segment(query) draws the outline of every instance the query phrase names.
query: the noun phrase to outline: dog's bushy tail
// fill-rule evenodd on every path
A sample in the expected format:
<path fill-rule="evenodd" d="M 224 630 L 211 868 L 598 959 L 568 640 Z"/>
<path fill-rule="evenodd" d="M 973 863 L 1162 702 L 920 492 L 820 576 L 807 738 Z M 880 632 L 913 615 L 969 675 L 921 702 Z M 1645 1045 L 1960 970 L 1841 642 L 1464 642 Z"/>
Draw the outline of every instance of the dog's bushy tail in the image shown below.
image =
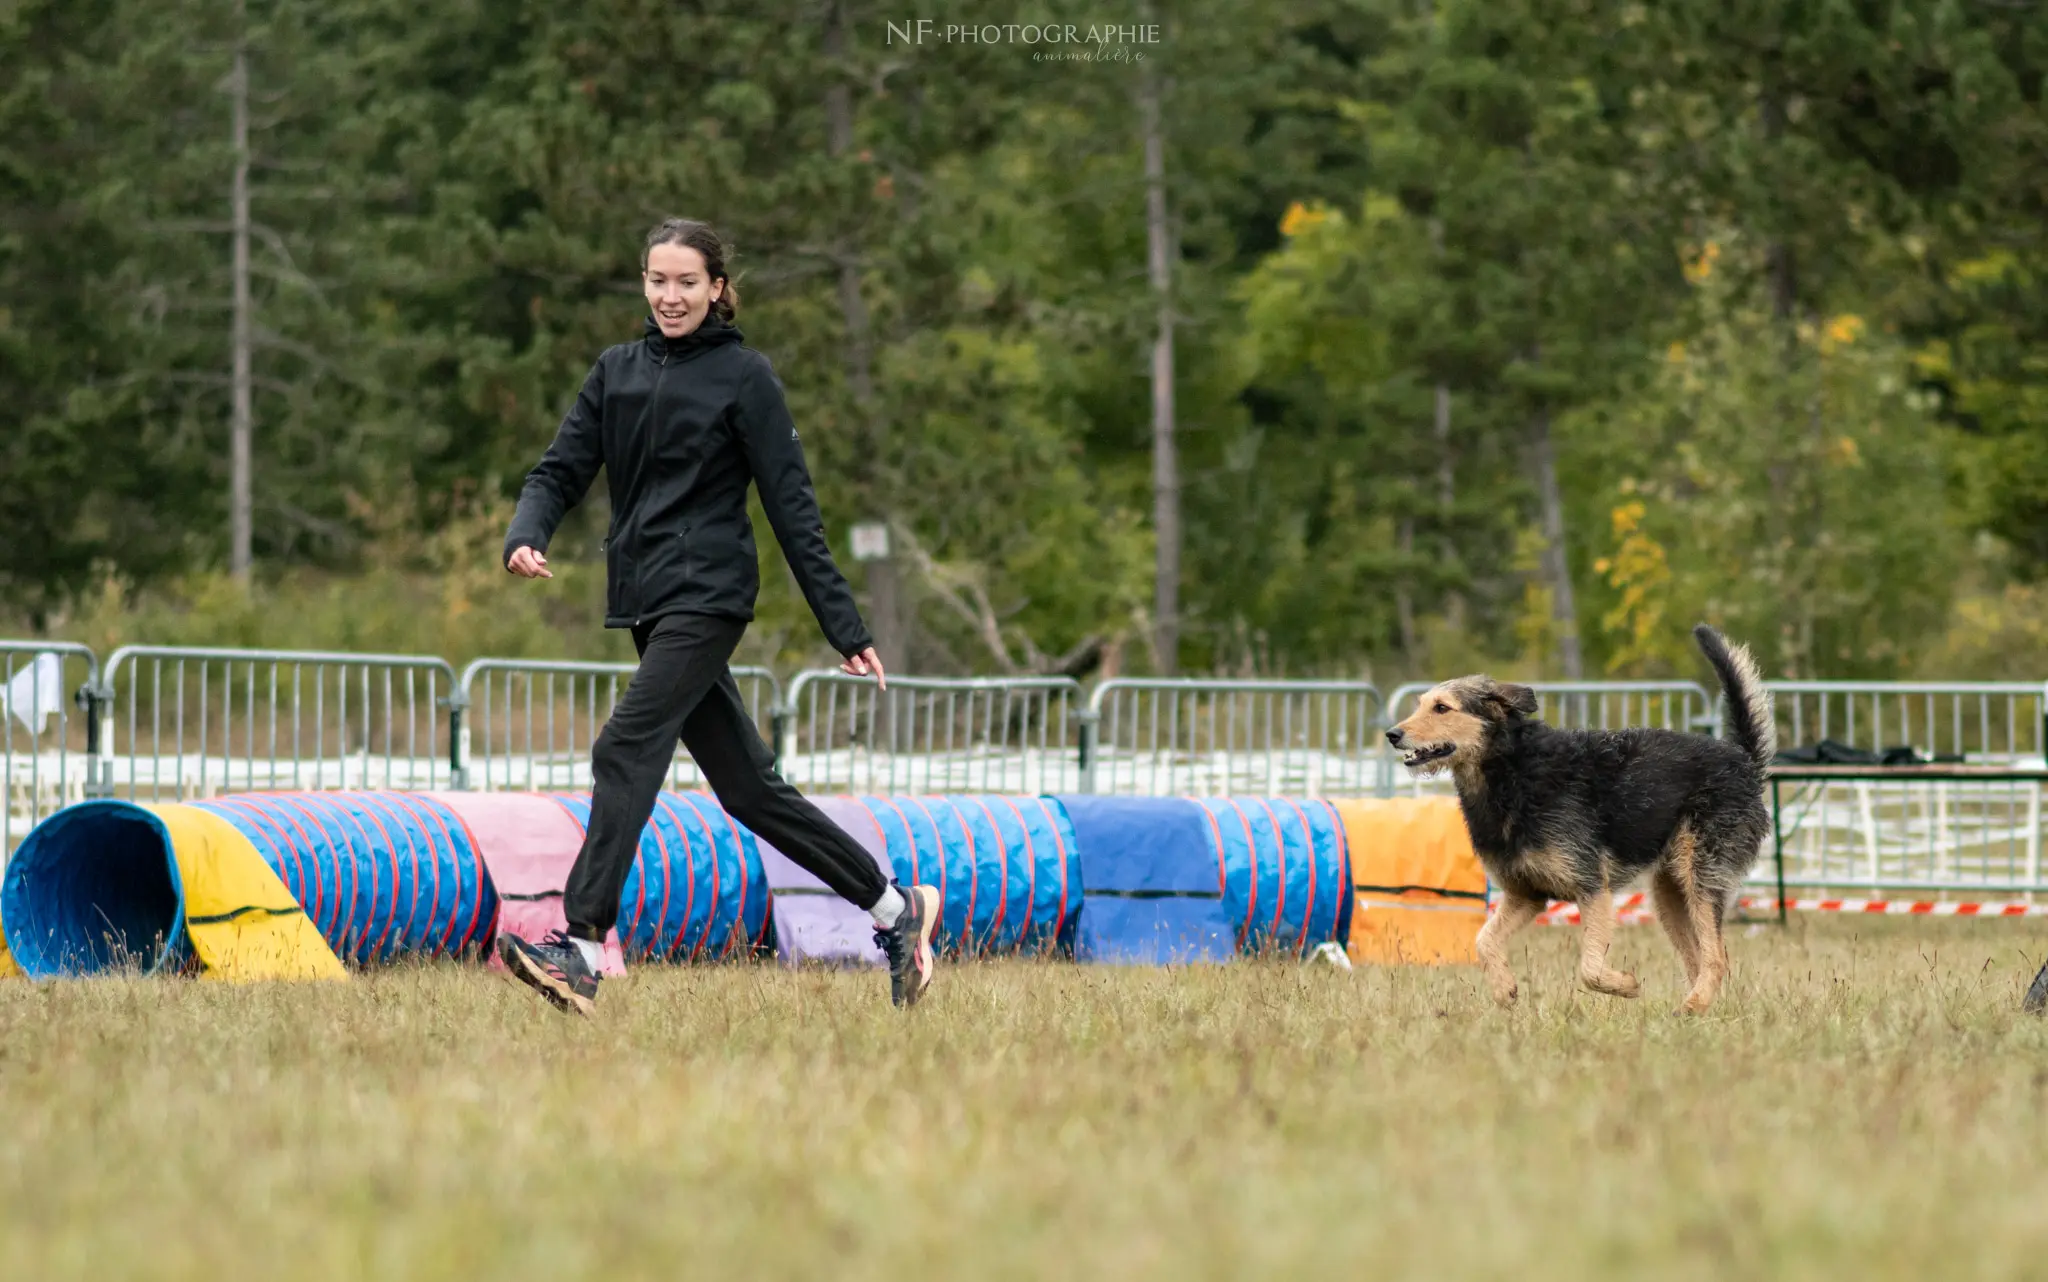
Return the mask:
<path fill-rule="evenodd" d="M 1705 623 L 1694 628 L 1696 642 L 1716 672 L 1726 694 L 1734 740 L 1747 752 L 1760 768 L 1767 768 L 1777 752 L 1774 709 L 1771 695 L 1764 685 L 1752 655 L 1746 646 L 1730 646 L 1721 633 Z"/>

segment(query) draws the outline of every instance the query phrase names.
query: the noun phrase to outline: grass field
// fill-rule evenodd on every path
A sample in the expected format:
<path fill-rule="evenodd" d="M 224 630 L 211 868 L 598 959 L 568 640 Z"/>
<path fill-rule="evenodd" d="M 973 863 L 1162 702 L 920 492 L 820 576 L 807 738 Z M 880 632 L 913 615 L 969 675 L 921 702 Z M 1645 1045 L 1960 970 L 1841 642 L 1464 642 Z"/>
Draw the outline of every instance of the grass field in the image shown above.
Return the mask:
<path fill-rule="evenodd" d="M 1533 929 L 1517 952 L 1523 1007 L 1496 1013 L 1472 970 L 1306 970 L 1287 964 L 1129 971 L 1015 963 L 954 967 L 909 1018 L 891 1010 L 876 975 L 742 968 L 642 972 L 607 987 L 596 1023 L 559 1018 L 499 977 L 449 966 L 394 970 L 333 986 L 231 988 L 178 980 L 0 985 L 0 1275 L 23 1280 L 517 1277 L 890 1278 L 2041 1277 L 2048 1265 L 2048 1025 L 2015 1012 L 2048 935 L 2032 923 L 1805 920 L 1733 939 L 1736 974 L 1722 1005 L 1703 1019 L 1675 1017 L 1676 964 L 1654 928 L 1621 931 L 1616 960 L 1646 977 L 1645 1001 L 1596 998 L 1569 985 L 1577 931 Z"/>

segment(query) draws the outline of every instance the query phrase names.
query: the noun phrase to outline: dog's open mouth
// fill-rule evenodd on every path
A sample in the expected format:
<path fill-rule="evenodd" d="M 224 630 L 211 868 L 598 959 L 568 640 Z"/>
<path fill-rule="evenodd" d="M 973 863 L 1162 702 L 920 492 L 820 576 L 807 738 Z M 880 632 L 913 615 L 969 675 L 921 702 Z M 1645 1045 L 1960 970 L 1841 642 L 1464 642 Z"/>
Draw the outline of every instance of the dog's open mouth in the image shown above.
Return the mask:
<path fill-rule="evenodd" d="M 1445 759 L 1454 754 L 1456 750 L 1456 744 L 1422 745 L 1409 750 L 1402 756 L 1402 764 L 1413 771 Z"/>

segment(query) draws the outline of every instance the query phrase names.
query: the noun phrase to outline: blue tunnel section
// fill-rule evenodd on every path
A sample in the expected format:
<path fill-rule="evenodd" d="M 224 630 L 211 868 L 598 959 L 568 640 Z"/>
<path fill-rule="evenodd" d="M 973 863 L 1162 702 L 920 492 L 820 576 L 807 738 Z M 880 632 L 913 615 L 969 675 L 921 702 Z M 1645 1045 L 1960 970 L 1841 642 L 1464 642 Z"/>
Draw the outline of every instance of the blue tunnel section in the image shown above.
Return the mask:
<path fill-rule="evenodd" d="M 1222 894 L 1225 910 L 1236 924 L 1236 936 L 1240 950 L 1304 952 L 1323 940 L 1348 940 L 1350 915 L 1354 902 L 1348 847 L 1341 821 L 1331 807 L 1319 801 L 1282 798 L 1205 798 L 1198 800 L 1222 865 Z"/>
<path fill-rule="evenodd" d="M 498 900 L 471 835 L 453 812 L 432 798 L 397 792 L 241 794 L 191 803 L 228 821 L 252 842 L 343 961 L 359 965 L 388 962 L 399 957 L 459 954 L 488 944 L 497 918 Z"/>
<path fill-rule="evenodd" d="M 721 957 L 762 948 L 769 938 L 772 902 L 755 836 L 702 793 L 661 793 L 623 888 L 617 929 L 621 948 L 628 958 L 683 962 Z M 584 831 L 590 819 L 590 793 L 553 795 Z"/>
<path fill-rule="evenodd" d="M 1064 807 L 1056 799 L 999 795 L 863 797 L 859 798 L 882 836 L 896 879 L 904 885 L 925 884 L 938 888 L 943 899 L 942 924 L 934 942 L 945 951 L 962 955 L 1005 953 L 1072 953 L 1084 890 L 1075 834 Z"/>
<path fill-rule="evenodd" d="M 1089 891 L 1079 938 L 1079 954 L 1084 960 L 1149 964 L 1223 960 L 1243 952 L 1270 951 L 1305 953 L 1324 941 L 1348 941 L 1353 903 L 1348 846 L 1340 818 L 1325 802 L 1278 798 L 1159 799 L 1064 796 L 1059 799 L 1070 815 Z"/>
<path fill-rule="evenodd" d="M 1237 953 L 1236 920 L 1223 901 L 1223 866 L 1201 809 L 1189 801 L 1064 795 L 1059 800 L 1070 819 L 1088 892 L 1079 927 L 1076 954 L 1084 961 L 1133 964 L 1159 964 L 1225 960 Z"/>
<path fill-rule="evenodd" d="M 65 807 L 31 831 L 8 861 L 0 889 L 0 922 L 4 922 L 8 948 L 31 980 L 133 967 L 145 973 L 181 969 L 191 957 L 184 935 L 183 891 L 168 831 L 154 812 L 124 801 L 94 800 Z"/>

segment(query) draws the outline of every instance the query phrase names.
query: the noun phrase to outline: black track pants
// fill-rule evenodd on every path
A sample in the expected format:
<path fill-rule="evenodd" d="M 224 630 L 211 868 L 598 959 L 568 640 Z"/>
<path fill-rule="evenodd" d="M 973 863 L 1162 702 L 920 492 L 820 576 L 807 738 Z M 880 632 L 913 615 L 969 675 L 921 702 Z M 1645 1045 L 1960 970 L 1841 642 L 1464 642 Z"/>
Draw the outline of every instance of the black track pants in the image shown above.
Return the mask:
<path fill-rule="evenodd" d="M 589 827 L 566 886 L 564 906 L 571 936 L 601 941 L 616 923 L 622 891 L 680 738 L 728 813 L 859 908 L 872 908 L 889 884 L 866 851 L 774 771 L 773 754 L 761 738 L 727 666 L 747 625 L 740 621 L 711 615 L 671 614 L 632 629 L 641 664 L 597 739 L 592 755 L 594 786 Z"/>

